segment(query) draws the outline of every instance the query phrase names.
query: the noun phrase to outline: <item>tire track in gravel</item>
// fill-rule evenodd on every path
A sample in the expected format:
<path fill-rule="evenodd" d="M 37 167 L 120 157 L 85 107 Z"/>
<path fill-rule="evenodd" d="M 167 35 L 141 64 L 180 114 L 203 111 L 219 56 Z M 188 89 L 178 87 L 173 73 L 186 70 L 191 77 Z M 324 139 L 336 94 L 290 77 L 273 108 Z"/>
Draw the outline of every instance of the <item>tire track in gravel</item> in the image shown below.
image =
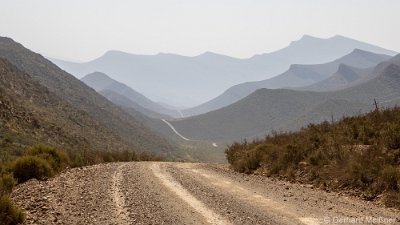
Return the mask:
<path fill-rule="evenodd" d="M 154 175 L 162 181 L 163 185 L 172 191 L 180 198 L 191 206 L 195 210 L 199 213 L 205 218 L 208 223 L 213 224 L 223 225 L 227 225 L 232 224 L 224 218 L 207 207 L 200 201 L 192 195 L 184 188 L 170 176 L 165 172 L 161 171 L 160 167 L 160 163 L 153 163 L 150 167 Z"/>
<path fill-rule="evenodd" d="M 251 188 L 243 186 L 228 178 L 219 175 L 210 171 L 199 168 L 197 164 L 184 163 L 178 164 L 171 164 L 165 169 L 174 174 L 174 177 L 180 181 L 184 187 L 186 187 L 198 197 L 205 200 L 207 204 L 213 207 L 223 215 L 227 216 L 236 224 L 265 224 L 306 225 L 318 225 L 319 221 L 311 216 L 303 217 L 281 203 L 267 197 L 257 192 Z"/>
<path fill-rule="evenodd" d="M 301 224 L 308 225 L 318 225 L 319 223 L 318 219 L 311 217 L 302 217 L 291 211 L 283 205 L 269 198 L 267 198 L 259 194 L 256 194 L 252 191 L 236 185 L 232 185 L 232 181 L 225 178 L 216 174 L 211 174 L 204 170 L 200 169 L 191 169 L 192 172 L 205 178 L 212 184 L 220 188 L 225 192 L 230 194 L 243 201 L 251 203 L 264 208 L 269 211 L 273 211 L 277 214 L 282 215 L 287 218 L 297 219 Z"/>
<path fill-rule="evenodd" d="M 400 224 L 399 210 L 387 208 L 365 201 L 337 193 L 328 193 L 322 190 L 255 175 L 248 175 L 235 173 L 226 166 L 219 164 L 211 164 L 163 162 L 130 162 L 103 164 L 66 170 L 59 175 L 44 181 L 32 180 L 16 186 L 11 195 L 17 206 L 21 207 L 26 210 L 27 219 L 25 225 L 95 224 L 99 225 L 122 224 L 163 224 L 168 225 L 183 224 L 188 225 L 211 224 L 241 224 L 301 225 L 333 224 L 324 219 L 345 218 L 364 218 L 370 216 L 376 218 L 390 218 L 394 221 L 389 224 Z"/>
<path fill-rule="evenodd" d="M 128 218 L 128 213 L 126 209 L 124 195 L 119 186 L 121 185 L 122 179 L 122 173 L 123 167 L 127 164 L 121 164 L 114 173 L 112 177 L 112 182 L 111 191 L 115 205 L 115 223 L 123 225 L 128 223 L 129 219 Z"/>
<path fill-rule="evenodd" d="M 226 166 L 214 164 L 180 163 L 168 164 L 164 167 L 172 177 L 197 198 L 202 200 L 205 204 L 235 224 L 249 224 L 312 225 L 333 224 L 326 221 L 334 221 L 335 219 L 358 218 L 365 218 L 369 217 L 390 219 L 391 223 L 396 224 L 400 221 L 398 210 L 387 208 L 365 201 L 338 193 L 329 193 L 319 189 L 306 187 L 300 184 L 294 184 L 261 176 L 240 174 L 232 171 Z"/>

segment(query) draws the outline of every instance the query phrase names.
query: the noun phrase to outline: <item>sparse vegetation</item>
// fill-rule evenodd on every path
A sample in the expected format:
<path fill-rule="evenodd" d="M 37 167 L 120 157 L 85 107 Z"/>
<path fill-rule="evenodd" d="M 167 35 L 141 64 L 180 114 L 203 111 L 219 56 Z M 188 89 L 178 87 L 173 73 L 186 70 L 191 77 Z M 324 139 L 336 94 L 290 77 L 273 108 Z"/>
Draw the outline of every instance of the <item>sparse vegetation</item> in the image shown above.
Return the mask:
<path fill-rule="evenodd" d="M 13 187 L 15 186 L 16 182 L 14 178 L 11 174 L 7 173 L 6 174 L 2 174 L 0 178 L 0 196 L 3 196 L 8 194 L 11 193 Z"/>
<path fill-rule="evenodd" d="M 68 167 L 77 167 L 91 165 L 100 163 L 122 161 L 158 161 L 164 158 L 152 154 L 144 153 L 137 153 L 134 151 L 106 152 L 90 150 L 72 151 L 66 152 L 50 146 L 39 144 L 24 148 L 20 145 L 16 145 L 10 137 L 6 143 L 2 142 L 2 147 L 9 150 L 11 145 L 13 151 L 7 151 L 9 152 L 0 158 L 0 218 L 1 224 L 20 224 L 24 219 L 23 211 L 14 205 L 10 199 L 9 195 L 16 183 L 21 183 L 31 179 L 43 180 L 52 177 Z"/>
<path fill-rule="evenodd" d="M 388 206 L 400 208 L 400 108 L 395 108 L 382 111 L 377 110 L 365 115 L 346 118 L 334 123 L 325 122 L 318 125 L 311 124 L 297 132 L 281 133 L 274 133 L 261 140 L 256 140 L 251 142 L 235 143 L 226 150 L 227 160 L 237 172 L 251 173 L 255 171 L 268 175 L 305 183 L 311 183 L 323 189 L 345 191 L 358 195 L 368 200 L 372 200 L 382 196 L 383 202 Z"/>
<path fill-rule="evenodd" d="M 16 207 L 12 202 L 8 196 L 0 196 L 0 220 L 2 225 L 13 225 L 22 224 L 25 218 L 25 216 L 22 210 Z"/>
<path fill-rule="evenodd" d="M 17 180 L 20 184 L 21 183 L 33 178 L 40 180 L 42 180 L 50 177 L 54 175 L 54 171 L 50 165 L 50 163 L 44 159 L 40 158 L 36 156 L 24 156 L 22 157 L 17 159 L 13 164 L 12 171 L 13 169 L 14 176 Z"/>
<path fill-rule="evenodd" d="M 69 163 L 69 159 L 66 153 L 55 148 L 49 147 L 51 146 L 41 145 L 35 145 L 26 149 L 25 154 L 31 156 L 35 156 L 40 158 L 46 160 L 55 172 L 59 172 L 66 167 Z"/>

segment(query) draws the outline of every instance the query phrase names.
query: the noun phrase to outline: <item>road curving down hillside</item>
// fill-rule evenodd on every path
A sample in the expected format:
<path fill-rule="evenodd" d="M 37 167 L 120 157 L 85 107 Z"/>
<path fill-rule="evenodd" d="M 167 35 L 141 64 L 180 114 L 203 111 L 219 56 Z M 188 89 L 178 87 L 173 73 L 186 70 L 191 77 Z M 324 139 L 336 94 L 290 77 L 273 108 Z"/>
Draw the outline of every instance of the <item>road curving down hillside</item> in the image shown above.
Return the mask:
<path fill-rule="evenodd" d="M 321 224 L 400 224 L 400 211 L 384 207 L 337 193 L 329 193 L 304 185 L 294 184 L 253 175 L 238 174 L 230 170 L 226 165 L 210 164 L 144 162 L 133 162 L 129 163 L 120 163 L 104 164 L 81 168 L 69 169 L 57 177 L 44 181 L 32 180 L 17 186 L 12 193 L 12 197 L 17 204 L 25 209 L 27 214 L 27 224 L 212 224 L 302 224 L 308 225 Z"/>

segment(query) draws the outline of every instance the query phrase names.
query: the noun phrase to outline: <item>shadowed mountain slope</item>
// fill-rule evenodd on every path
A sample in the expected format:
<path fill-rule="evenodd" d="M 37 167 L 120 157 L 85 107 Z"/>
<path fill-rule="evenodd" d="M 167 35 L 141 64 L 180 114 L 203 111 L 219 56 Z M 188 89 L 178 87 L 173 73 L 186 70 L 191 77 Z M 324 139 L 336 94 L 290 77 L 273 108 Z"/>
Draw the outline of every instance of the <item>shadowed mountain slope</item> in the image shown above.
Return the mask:
<path fill-rule="evenodd" d="M 345 115 L 348 116 L 368 111 L 373 108 L 374 99 L 381 103 L 386 102 L 390 102 L 400 97 L 400 66 L 390 62 L 389 64 L 385 63 L 380 64 L 376 68 L 387 65 L 379 70 L 381 72 L 372 79 L 359 85 L 339 91 L 333 92 L 315 92 L 299 91 L 280 89 L 276 90 L 260 89 L 241 100 L 233 104 L 218 110 L 201 115 L 185 119 L 171 122 L 177 130 L 189 138 L 219 140 L 231 140 L 249 137 L 259 136 L 274 130 L 292 130 L 316 120 L 330 120 L 333 113 L 335 118 L 339 118 Z M 318 114 L 318 117 L 309 115 L 314 115 Z"/>
<path fill-rule="evenodd" d="M 115 138 L 120 140 L 121 144 L 140 150 L 159 153 L 169 154 L 174 149 L 165 139 L 161 138 L 131 116 L 86 85 L 71 75 L 60 69 L 42 56 L 31 51 L 25 48 L 21 45 L 8 38 L 0 37 L 0 57 L 5 58 L 18 67 L 22 71 L 28 74 L 35 80 L 45 87 L 53 94 L 75 109 L 88 115 L 102 127 L 108 130 Z M 111 150 L 118 150 L 106 136 L 104 142 L 104 148 Z"/>
<path fill-rule="evenodd" d="M 233 103 L 245 97 L 258 89 L 263 88 L 275 89 L 280 88 L 292 88 L 306 86 L 326 79 L 338 70 L 340 66 L 344 64 L 361 68 L 365 68 L 372 67 L 383 61 L 388 60 L 391 56 L 364 51 L 359 49 L 355 49 L 351 53 L 333 61 L 325 64 L 309 65 L 293 65 L 285 72 L 277 76 L 270 79 L 254 82 L 249 82 L 237 85 L 230 88 L 219 96 L 210 101 L 193 108 L 183 110 L 184 116 L 197 115 L 218 109 Z"/>
<path fill-rule="evenodd" d="M 311 85 L 299 88 L 297 89 L 299 90 L 320 91 L 318 92 L 327 91 L 334 91 L 351 87 L 365 82 L 373 78 L 382 71 L 385 67 L 391 63 L 395 64 L 400 65 L 400 55 L 398 55 L 380 64 L 376 67 L 366 68 L 358 68 L 343 64 L 340 65 L 336 73 L 326 79 Z"/>
<path fill-rule="evenodd" d="M 323 80 L 311 85 L 298 88 L 296 90 L 304 90 L 315 91 L 319 92 L 334 91 L 346 88 L 355 84 L 360 83 L 366 79 L 368 79 L 368 75 L 373 74 L 373 68 L 358 68 L 344 64 L 340 64 L 338 70 L 331 76 Z"/>

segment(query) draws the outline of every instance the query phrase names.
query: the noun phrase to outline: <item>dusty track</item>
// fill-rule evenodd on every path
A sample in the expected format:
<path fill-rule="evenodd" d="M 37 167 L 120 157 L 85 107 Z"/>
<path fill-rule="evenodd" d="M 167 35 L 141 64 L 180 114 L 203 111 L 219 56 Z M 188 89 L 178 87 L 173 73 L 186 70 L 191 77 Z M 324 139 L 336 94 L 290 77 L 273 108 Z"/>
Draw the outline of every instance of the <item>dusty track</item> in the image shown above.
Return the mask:
<path fill-rule="evenodd" d="M 367 221 L 368 218 L 387 219 L 383 222 L 375 224 L 400 224 L 399 211 L 389 209 L 360 200 L 303 186 L 265 178 L 234 173 L 225 166 L 208 164 L 170 163 L 141 162 L 137 163 L 122 163 L 108 164 L 69 170 L 54 178 L 47 181 L 30 181 L 15 188 L 12 195 L 16 203 L 27 210 L 27 224 L 304 224 L 308 225 L 321 224 L 351 224 L 350 219 L 358 219 L 357 224 L 372 224 Z"/>

